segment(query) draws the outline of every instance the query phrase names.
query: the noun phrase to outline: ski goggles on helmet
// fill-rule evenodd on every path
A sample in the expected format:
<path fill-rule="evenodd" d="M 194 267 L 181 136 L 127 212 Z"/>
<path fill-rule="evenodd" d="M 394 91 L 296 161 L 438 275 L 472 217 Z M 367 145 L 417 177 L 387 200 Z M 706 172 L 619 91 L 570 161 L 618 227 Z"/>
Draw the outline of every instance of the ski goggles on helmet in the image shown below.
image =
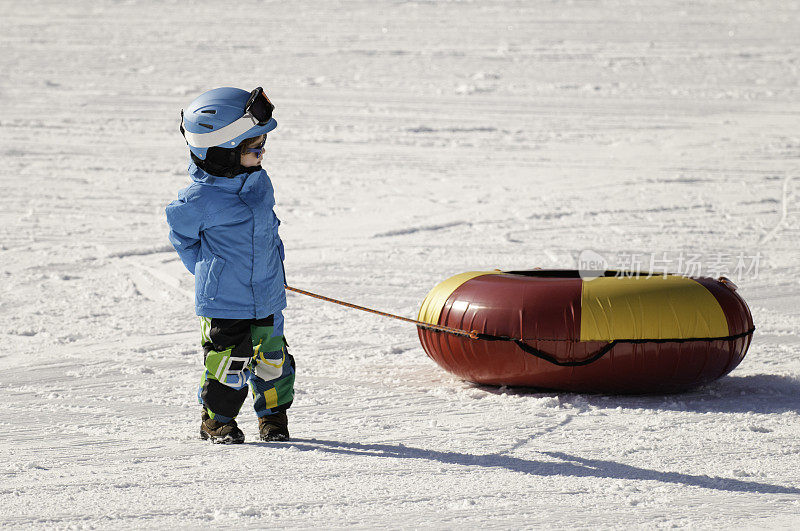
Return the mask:
<path fill-rule="evenodd" d="M 249 113 L 255 120 L 259 126 L 266 125 L 272 117 L 274 106 L 266 95 L 262 87 L 258 87 L 251 92 L 248 102 L 245 107 L 245 113 Z"/>
<path fill-rule="evenodd" d="M 236 139 L 240 139 L 254 128 L 267 126 L 271 122 L 274 106 L 264 92 L 262 87 L 258 87 L 252 91 L 244 109 L 244 115 L 231 123 L 219 129 L 202 133 L 193 133 L 186 129 L 182 111 L 182 118 L 181 131 L 190 146 L 197 148 L 208 148 L 216 146 L 223 147 L 231 147 L 237 144 Z"/>

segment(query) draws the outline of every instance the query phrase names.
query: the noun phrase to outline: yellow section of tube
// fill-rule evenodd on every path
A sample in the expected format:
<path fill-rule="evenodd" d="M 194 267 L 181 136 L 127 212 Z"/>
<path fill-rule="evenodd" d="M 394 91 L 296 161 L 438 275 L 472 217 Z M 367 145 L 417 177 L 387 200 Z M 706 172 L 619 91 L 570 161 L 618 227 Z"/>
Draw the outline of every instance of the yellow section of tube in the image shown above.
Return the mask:
<path fill-rule="evenodd" d="M 661 275 L 649 277 L 602 277 L 586 280 L 582 283 L 580 341 L 610 341 L 616 339 L 677 339 L 728 336 L 729 332 L 726 316 L 715 297 L 702 285 L 687 277 L 669 275 L 665 277 Z"/>
<path fill-rule="evenodd" d="M 428 293 L 423 302 L 419 311 L 418 320 L 431 324 L 439 324 L 439 320 L 441 312 L 446 302 L 456 289 L 466 282 L 474 278 L 485 275 L 496 274 L 501 274 L 501 271 L 475 271 L 471 272 L 467 272 L 456 275 L 438 284 Z"/>

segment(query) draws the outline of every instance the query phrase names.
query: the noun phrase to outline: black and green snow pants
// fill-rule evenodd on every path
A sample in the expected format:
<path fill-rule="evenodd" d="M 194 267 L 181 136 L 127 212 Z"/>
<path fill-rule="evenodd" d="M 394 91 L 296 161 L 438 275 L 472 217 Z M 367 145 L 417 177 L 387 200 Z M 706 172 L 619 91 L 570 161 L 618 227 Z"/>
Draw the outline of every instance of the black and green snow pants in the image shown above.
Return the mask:
<path fill-rule="evenodd" d="M 294 393 L 295 365 L 293 358 L 288 352 L 284 335 L 273 336 L 275 319 L 271 316 L 264 319 L 226 319 L 201 317 L 202 341 L 205 368 L 198 394 L 199 401 L 213 419 L 226 423 L 237 416 L 246 398 L 248 383 L 253 396 L 256 414 L 260 417 L 287 410 L 292 404 Z"/>

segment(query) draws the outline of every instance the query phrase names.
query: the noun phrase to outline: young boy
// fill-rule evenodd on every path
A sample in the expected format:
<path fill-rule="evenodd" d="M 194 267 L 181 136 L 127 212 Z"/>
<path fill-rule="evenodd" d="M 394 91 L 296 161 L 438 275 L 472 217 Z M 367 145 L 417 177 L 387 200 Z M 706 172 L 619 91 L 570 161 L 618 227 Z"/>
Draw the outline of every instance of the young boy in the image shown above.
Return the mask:
<path fill-rule="evenodd" d="M 169 238 L 185 266 L 195 277 L 195 312 L 200 316 L 205 369 L 197 396 L 203 408 L 200 437 L 216 443 L 243 443 L 245 436 L 234 421 L 246 397 L 249 383 L 259 421 L 260 438 L 266 441 L 289 440 L 286 411 L 293 401 L 295 365 L 284 340 L 282 311 L 286 306 L 283 263 L 284 247 L 278 233 L 279 220 L 273 212 L 274 198 L 272 183 L 261 165 L 267 133 L 278 125 L 272 115 L 274 107 L 260 87 L 250 92 L 225 86 L 206 92 L 193 101 L 182 115 L 181 131 L 189 146 L 192 163 L 188 171 L 194 183 L 179 192 L 178 199 L 167 206 L 166 213 L 170 229 Z"/>

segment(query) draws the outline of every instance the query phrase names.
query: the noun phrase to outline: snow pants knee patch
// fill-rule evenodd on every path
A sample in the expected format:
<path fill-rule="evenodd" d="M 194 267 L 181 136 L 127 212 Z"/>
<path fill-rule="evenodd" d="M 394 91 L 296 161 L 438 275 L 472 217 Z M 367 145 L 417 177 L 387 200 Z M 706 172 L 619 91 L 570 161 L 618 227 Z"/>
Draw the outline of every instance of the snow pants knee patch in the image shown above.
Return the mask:
<path fill-rule="evenodd" d="M 288 352 L 287 344 L 283 335 L 273 336 L 273 327 L 253 327 L 254 358 L 251 366 L 252 374 L 250 380 L 250 385 L 253 396 L 255 409 L 258 416 L 264 416 L 286 410 L 290 407 L 294 396 L 295 364 L 294 358 Z"/>

